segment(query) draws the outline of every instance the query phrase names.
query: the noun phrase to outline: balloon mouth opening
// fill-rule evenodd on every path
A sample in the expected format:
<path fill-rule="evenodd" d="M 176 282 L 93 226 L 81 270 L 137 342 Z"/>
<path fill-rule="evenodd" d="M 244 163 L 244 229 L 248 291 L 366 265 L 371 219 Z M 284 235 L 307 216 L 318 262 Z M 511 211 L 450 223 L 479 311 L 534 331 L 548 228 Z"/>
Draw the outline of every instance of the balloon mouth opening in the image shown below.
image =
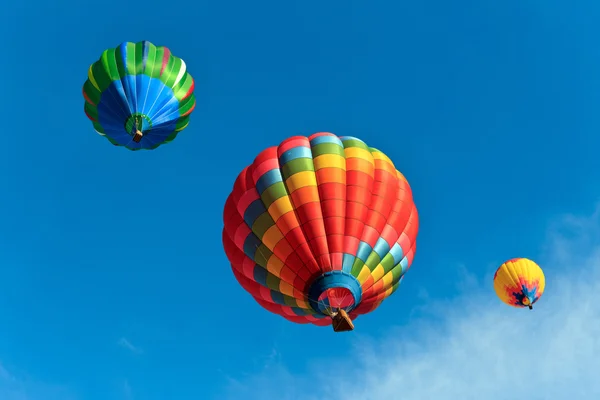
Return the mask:
<path fill-rule="evenodd" d="M 341 310 L 349 312 L 355 308 L 360 303 L 362 296 L 362 287 L 356 278 L 348 273 L 341 271 L 331 271 L 318 276 L 311 284 L 309 290 L 309 303 L 314 310 L 323 315 L 331 316 Z"/>
<path fill-rule="evenodd" d="M 126 120 L 124 128 L 128 134 L 132 136 L 132 140 L 137 143 L 141 141 L 145 133 L 151 130 L 152 126 L 152 122 L 150 118 L 146 115 L 141 113 L 134 113 Z"/>

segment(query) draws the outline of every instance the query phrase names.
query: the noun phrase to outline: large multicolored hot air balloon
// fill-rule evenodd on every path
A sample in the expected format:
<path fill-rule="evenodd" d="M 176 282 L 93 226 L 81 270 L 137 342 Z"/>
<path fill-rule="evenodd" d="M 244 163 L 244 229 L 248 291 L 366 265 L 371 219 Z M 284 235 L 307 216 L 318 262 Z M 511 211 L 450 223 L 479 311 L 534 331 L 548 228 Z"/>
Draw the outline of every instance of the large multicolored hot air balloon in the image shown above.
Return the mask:
<path fill-rule="evenodd" d="M 545 286 L 545 277 L 541 268 L 534 262 L 526 258 L 516 258 L 507 261 L 499 267 L 494 276 L 494 288 L 497 295 L 503 302 L 511 306 L 521 308 L 527 307 L 532 310 L 533 304 L 537 302 L 544 292 Z"/>
<path fill-rule="evenodd" d="M 397 289 L 402 278 L 411 265 L 415 253 L 418 228 L 418 215 L 408 182 L 384 153 L 353 137 L 342 137 L 322 132 L 309 137 L 295 136 L 265 150 L 257 156 L 253 163 L 240 173 L 226 202 L 224 212 L 223 244 L 235 276 L 243 288 L 264 308 L 295 323 L 311 323 L 322 326 L 333 324 L 334 331 L 345 331 L 354 329 L 353 321 L 358 315 L 371 312 Z"/>
<path fill-rule="evenodd" d="M 192 77 L 186 70 L 186 65 L 183 60 L 172 55 L 167 47 L 158 47 L 147 41 L 137 43 L 125 42 L 116 48 L 105 50 L 98 61 L 91 65 L 88 72 L 88 78 L 83 87 L 83 93 L 85 100 L 85 113 L 92 122 L 95 130 L 116 146 L 123 146 L 131 150 L 154 149 L 164 143 L 172 141 L 180 131 L 186 128 L 189 122 L 189 117 L 195 106 L 194 81 Z"/>

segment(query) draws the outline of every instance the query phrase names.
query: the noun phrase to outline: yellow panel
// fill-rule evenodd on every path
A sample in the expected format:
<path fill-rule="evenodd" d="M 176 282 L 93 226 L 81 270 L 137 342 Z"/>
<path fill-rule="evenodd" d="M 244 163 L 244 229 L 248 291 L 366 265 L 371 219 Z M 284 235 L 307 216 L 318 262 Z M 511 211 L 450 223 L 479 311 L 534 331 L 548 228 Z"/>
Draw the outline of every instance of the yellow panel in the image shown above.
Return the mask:
<path fill-rule="evenodd" d="M 280 278 L 280 274 L 284 264 L 277 256 L 273 255 L 271 255 L 267 263 L 267 270 L 272 274 Z"/>
<path fill-rule="evenodd" d="M 372 275 L 373 277 L 375 282 L 376 282 L 382 278 L 385 274 L 385 270 L 383 266 L 380 264 L 372 271 Z"/>
<path fill-rule="evenodd" d="M 317 157 L 313 160 L 315 171 L 324 168 L 339 168 L 345 170 L 345 158 L 339 155 L 335 154 L 324 154 Z"/>
<path fill-rule="evenodd" d="M 283 236 L 277 225 L 273 225 L 265 232 L 261 240 L 264 245 L 272 251 L 277 243 L 283 238 Z"/>
<path fill-rule="evenodd" d="M 286 282 L 282 280 L 279 284 L 279 291 L 283 294 L 288 296 L 293 297 L 294 291 L 293 286 Z"/>
<path fill-rule="evenodd" d="M 304 171 L 295 174 L 291 176 L 287 179 L 285 183 L 288 190 L 288 193 L 292 193 L 296 190 L 303 187 L 310 186 L 317 186 L 316 177 L 314 171 Z"/>
<path fill-rule="evenodd" d="M 94 87 L 100 91 L 100 89 L 93 75 L 93 64 L 92 64 L 89 69 L 88 72 L 88 78 Z"/>
<path fill-rule="evenodd" d="M 408 183 L 407 179 L 405 177 L 400 171 L 396 170 L 396 172 L 398 179 L 402 180 L 403 181 Z"/>
<path fill-rule="evenodd" d="M 299 308 L 310 310 L 311 308 L 309 304 L 305 301 L 300 299 L 296 299 Z"/>
<path fill-rule="evenodd" d="M 289 197 L 290 196 L 285 196 L 278 199 L 269 206 L 268 211 L 275 223 L 280 217 L 288 212 L 293 210 L 293 206 Z"/>
<path fill-rule="evenodd" d="M 387 288 L 391 286 L 393 281 L 393 275 L 391 271 L 386 274 L 385 274 L 383 278 L 384 286 L 385 287 Z"/>
<path fill-rule="evenodd" d="M 373 158 L 378 160 L 382 160 L 387 162 L 393 166 L 393 163 L 389 157 L 383 153 L 379 151 L 374 151 L 376 152 L 372 152 Z"/>
<path fill-rule="evenodd" d="M 352 147 L 350 148 L 346 148 L 345 151 L 346 158 L 358 158 L 363 159 L 374 165 L 374 160 L 372 155 L 369 151 L 356 147 Z"/>
<path fill-rule="evenodd" d="M 363 267 L 357 278 L 357 279 L 361 285 L 365 283 L 367 279 L 371 276 L 371 273 L 368 267 L 367 266 L 363 266 Z"/>

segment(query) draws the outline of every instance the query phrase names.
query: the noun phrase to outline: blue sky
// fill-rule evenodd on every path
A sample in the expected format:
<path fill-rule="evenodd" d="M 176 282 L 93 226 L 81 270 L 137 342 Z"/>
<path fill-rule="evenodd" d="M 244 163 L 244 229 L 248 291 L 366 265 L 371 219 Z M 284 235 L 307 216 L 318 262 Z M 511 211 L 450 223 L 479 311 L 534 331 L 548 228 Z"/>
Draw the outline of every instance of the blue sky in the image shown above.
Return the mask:
<path fill-rule="evenodd" d="M 272 399 L 285 392 L 287 400 L 323 399 L 336 375 L 359 400 L 388 398 L 419 399 L 494 398 L 506 384 L 541 395 L 530 399 L 596 398 L 600 388 L 591 371 L 600 365 L 590 354 L 600 347 L 600 299 L 593 298 L 600 266 L 596 208 L 600 176 L 600 92 L 599 3 L 591 1 L 449 1 L 389 2 L 340 1 L 186 2 L 171 7 L 159 1 L 95 3 L 65 0 L 62 7 L 36 0 L 1 5 L 0 32 L 5 39 L 0 74 L 4 79 L 0 108 L 2 119 L 0 222 L 0 396 L 4 400 L 113 400 Z M 416 259 L 400 290 L 372 314 L 358 319 L 353 334 L 335 334 L 328 328 L 294 325 L 261 309 L 236 283 L 221 246 L 222 209 L 237 173 L 263 149 L 289 136 L 320 131 L 358 137 L 387 153 L 411 183 L 421 218 Z M 185 61 L 196 82 L 197 107 L 188 128 L 174 142 L 149 153 L 114 147 L 95 133 L 83 110 L 82 88 L 90 64 L 108 47 L 140 39 L 167 46 Z M 510 309 L 496 300 L 490 279 L 499 262 L 512 257 L 536 258 L 547 273 L 547 290 L 533 315 Z M 515 372 L 514 361 L 528 355 L 545 368 L 527 378 Z M 493 370 L 476 385 L 469 387 L 466 375 Z M 576 377 L 563 372 L 572 362 Z M 570 303 L 584 304 L 571 313 Z"/>

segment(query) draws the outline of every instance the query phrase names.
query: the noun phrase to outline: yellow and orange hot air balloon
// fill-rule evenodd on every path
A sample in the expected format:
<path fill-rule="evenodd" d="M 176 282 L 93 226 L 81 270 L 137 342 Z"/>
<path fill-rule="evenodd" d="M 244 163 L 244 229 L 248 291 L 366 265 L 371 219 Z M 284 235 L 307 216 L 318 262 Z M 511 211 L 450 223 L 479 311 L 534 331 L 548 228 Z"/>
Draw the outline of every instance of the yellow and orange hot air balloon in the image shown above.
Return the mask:
<path fill-rule="evenodd" d="M 499 267 L 494 276 L 494 288 L 497 295 L 503 302 L 511 306 L 519 308 L 527 307 L 532 310 L 533 304 L 537 302 L 544 292 L 545 286 L 545 277 L 541 268 L 534 262 L 526 258 L 515 258 L 505 262 Z"/>

